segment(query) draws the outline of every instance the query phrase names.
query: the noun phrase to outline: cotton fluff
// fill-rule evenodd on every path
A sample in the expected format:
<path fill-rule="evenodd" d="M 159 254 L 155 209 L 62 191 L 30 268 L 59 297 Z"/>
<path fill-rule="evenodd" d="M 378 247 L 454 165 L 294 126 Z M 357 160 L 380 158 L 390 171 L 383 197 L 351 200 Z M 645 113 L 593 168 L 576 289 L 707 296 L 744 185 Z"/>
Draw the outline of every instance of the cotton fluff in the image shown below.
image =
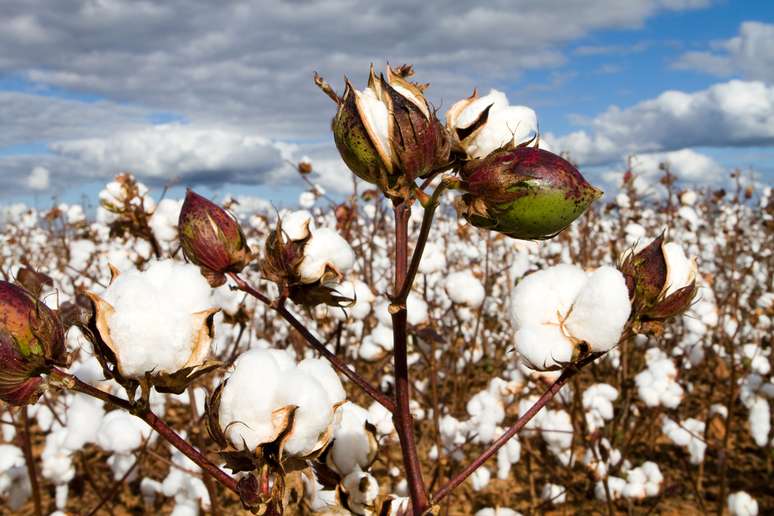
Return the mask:
<path fill-rule="evenodd" d="M 355 255 L 348 243 L 332 228 L 322 228 L 313 232 L 304 249 L 304 257 L 297 269 L 302 283 L 314 283 L 322 277 L 327 267 L 331 266 L 341 273 L 348 271 L 354 265 Z"/>
<path fill-rule="evenodd" d="M 447 115 L 447 122 L 455 129 L 464 129 L 470 127 L 479 117 L 485 109 L 489 108 L 487 121 L 474 137 L 462 143 L 466 152 L 471 158 L 483 158 L 495 150 L 511 142 L 518 144 L 528 141 L 537 134 L 537 115 L 533 110 L 525 106 L 510 106 L 507 98 L 504 93 L 493 89 L 488 95 L 476 99 L 459 112 L 455 113 L 453 107 Z"/>
<path fill-rule="evenodd" d="M 358 468 L 353 471 L 344 477 L 341 482 L 341 486 L 349 495 L 348 502 L 351 510 L 356 514 L 368 514 L 367 510 L 371 507 L 379 493 L 379 487 L 378 483 L 374 477 L 368 473 L 362 471 Z"/>
<path fill-rule="evenodd" d="M 566 493 L 567 489 L 564 487 L 556 484 L 550 483 L 546 483 L 543 487 L 541 495 L 541 499 L 547 502 L 557 505 L 564 503 L 566 497 Z"/>
<path fill-rule="evenodd" d="M 375 296 L 367 284 L 359 280 L 343 281 L 336 289 L 339 294 L 350 299 L 354 299 L 354 304 L 345 308 L 345 310 L 337 309 L 332 309 L 331 313 L 337 320 L 346 320 L 347 316 L 359 321 L 365 319 L 371 312 Z"/>
<path fill-rule="evenodd" d="M 663 406 L 669 408 L 676 408 L 681 402 L 683 395 L 683 388 L 676 382 L 677 372 L 674 363 L 664 352 L 654 347 L 647 350 L 645 354 L 647 368 L 635 376 L 635 382 L 637 386 L 639 398 L 649 407 Z"/>
<path fill-rule="evenodd" d="M 727 503 L 731 516 L 757 516 L 758 512 L 758 505 L 757 501 L 744 491 L 739 491 L 728 496 Z"/>
<path fill-rule="evenodd" d="M 696 276 L 696 264 L 694 259 L 687 258 L 681 246 L 674 242 L 667 242 L 662 248 L 667 267 L 666 289 L 664 293 L 665 297 L 692 283 Z"/>
<path fill-rule="evenodd" d="M 489 483 L 491 479 L 491 473 L 488 468 L 482 466 L 475 470 L 470 476 L 470 480 L 472 487 L 474 491 L 479 491 L 485 488 Z"/>
<path fill-rule="evenodd" d="M 328 460 L 341 474 L 346 475 L 354 471 L 358 468 L 364 470 L 368 468 L 375 452 L 376 441 L 367 427 L 368 411 L 352 402 L 346 402 L 338 410 L 339 415 L 338 420 L 334 425 L 333 442 L 328 453 Z"/>
<path fill-rule="evenodd" d="M 585 390 L 582 396 L 582 403 L 585 410 L 585 417 L 588 431 L 592 433 L 599 429 L 604 427 L 605 423 L 613 418 L 614 414 L 614 410 L 612 402 L 618 398 L 618 391 L 613 386 L 603 383 L 598 383 L 591 386 Z"/>
<path fill-rule="evenodd" d="M 190 475 L 187 471 L 199 472 L 200 468 L 192 461 L 175 448 L 170 448 L 173 467 L 170 468 L 167 476 L 161 484 L 161 492 L 167 497 L 174 497 L 175 505 L 172 514 L 178 516 L 187 515 L 198 516 L 200 506 L 206 511 L 210 509 L 210 498 L 204 482 L 198 476 Z M 181 437 L 186 438 L 185 433 L 181 433 Z"/>
<path fill-rule="evenodd" d="M 152 429 L 138 418 L 118 409 L 107 414 L 102 421 L 98 430 L 97 443 L 104 450 L 114 452 L 108 460 L 115 480 L 121 479 L 136 461 L 133 452 L 141 447 L 143 443 L 151 437 Z"/>
<path fill-rule="evenodd" d="M 109 287 L 101 297 L 115 309 L 107 321 L 112 342 L 116 346 L 120 369 L 128 377 L 143 377 L 147 371 L 172 373 L 178 371 L 192 360 L 197 364 L 203 362 L 209 349 L 200 350 L 205 356 L 193 356 L 198 333 L 204 322 L 201 317 L 197 318 L 194 314 L 202 313 L 210 308 L 210 286 L 195 266 L 170 260 L 155 261 L 144 271 L 123 272 Z"/>
<path fill-rule="evenodd" d="M 705 428 L 705 423 L 694 418 L 687 419 L 678 424 L 668 417 L 664 416 L 662 420 L 662 432 L 677 445 L 686 448 L 690 455 L 690 462 L 693 464 L 700 464 L 704 459 L 704 455 L 707 445 L 703 439 Z"/>
<path fill-rule="evenodd" d="M 345 393 L 337 374 L 326 361 L 319 359 L 306 359 L 297 364 L 287 352 L 275 349 L 265 350 L 253 349 L 241 355 L 235 363 L 234 368 L 221 392 L 219 415 L 220 425 L 235 447 L 253 450 L 260 445 L 273 441 L 284 428 L 271 416 L 274 411 L 290 406 L 296 406 L 293 430 L 285 446 L 285 453 L 292 455 L 304 456 L 316 451 L 321 444 L 320 440 L 333 423 L 334 407 L 345 399 Z"/>
<path fill-rule="evenodd" d="M 0 496 L 7 497 L 8 505 L 12 511 L 17 511 L 29 498 L 31 494 L 31 486 L 27 472 L 25 459 L 21 449 L 15 446 L 7 444 L 0 444 Z"/>
<path fill-rule="evenodd" d="M 565 322 L 566 328 L 574 338 L 588 342 L 594 351 L 607 351 L 617 344 L 631 310 L 627 286 L 624 278 L 620 271 L 610 266 L 604 266 L 597 269 L 589 275 L 586 283 L 573 303 L 572 309 Z"/>
<path fill-rule="evenodd" d="M 149 224 L 157 241 L 167 244 L 171 244 L 177 241 L 178 237 L 178 222 L 182 204 L 182 200 L 164 199 L 158 203 L 150 220 Z"/>
<path fill-rule="evenodd" d="M 474 516 L 521 516 L 521 513 L 509 508 L 495 507 L 497 508 L 484 508 L 477 511 Z"/>
<path fill-rule="evenodd" d="M 364 337 L 358 350 L 359 357 L 367 361 L 375 361 L 381 359 L 385 354 L 393 349 L 393 334 L 392 329 L 380 323 L 372 330 L 370 334 Z"/>
<path fill-rule="evenodd" d="M 485 295 L 485 291 L 484 287 L 478 279 L 469 271 L 462 271 L 453 273 L 448 275 L 445 281 L 445 288 L 452 302 L 475 309 L 479 308 L 483 302 Z"/>
<path fill-rule="evenodd" d="M 588 275 L 578 266 L 561 264 L 529 275 L 519 282 L 511 295 L 511 313 L 516 332 L 514 336 L 517 350 L 531 368 L 542 370 L 557 367 L 571 360 L 576 342 L 585 340 L 593 351 L 607 351 L 617 343 L 631 309 L 624 279 L 620 272 L 611 267 L 602 267 Z"/>
<path fill-rule="evenodd" d="M 755 396 L 748 402 L 749 410 L 749 419 L 750 428 L 753 439 L 758 446 L 763 447 L 767 446 L 770 429 L 770 413 L 769 402 L 764 398 L 760 396 Z"/>
<path fill-rule="evenodd" d="M 658 495 L 663 481 L 663 477 L 657 464 L 651 461 L 647 461 L 640 466 L 629 470 L 626 474 L 626 484 L 622 491 L 622 495 L 627 498 L 641 499 Z"/>
<path fill-rule="evenodd" d="M 419 272 L 425 274 L 429 274 L 445 270 L 447 265 L 446 258 L 442 247 L 432 242 L 427 242 L 419 265 Z"/>

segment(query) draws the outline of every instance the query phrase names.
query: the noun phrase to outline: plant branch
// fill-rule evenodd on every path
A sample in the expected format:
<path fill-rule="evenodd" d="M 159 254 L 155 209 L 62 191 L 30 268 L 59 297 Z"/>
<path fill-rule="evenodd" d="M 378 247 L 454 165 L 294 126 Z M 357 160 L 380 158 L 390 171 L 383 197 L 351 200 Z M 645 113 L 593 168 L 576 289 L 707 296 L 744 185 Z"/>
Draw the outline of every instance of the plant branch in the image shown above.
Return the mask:
<path fill-rule="evenodd" d="M 35 458 L 32 449 L 32 436 L 30 428 L 30 424 L 28 411 L 28 407 L 24 406 L 21 411 L 23 427 L 22 443 L 28 474 L 30 481 L 33 496 L 35 512 L 36 516 L 43 516 L 40 488 L 35 462 Z"/>
<path fill-rule="evenodd" d="M 195 463 L 205 472 L 227 488 L 235 493 L 239 494 L 237 490 L 236 481 L 186 441 L 162 420 L 146 407 L 138 407 L 128 401 L 105 392 L 82 381 L 73 375 L 54 368 L 49 376 L 59 384 L 67 388 L 99 399 L 105 402 L 128 411 L 144 421 L 168 442 Z"/>
<path fill-rule="evenodd" d="M 393 414 L 395 427 L 399 437 L 411 500 L 413 514 L 421 516 L 429 507 L 428 494 L 424 483 L 414 435 L 413 420 L 410 410 L 410 387 L 407 354 L 407 310 L 404 297 L 400 303 L 401 291 L 407 285 L 411 289 L 411 283 L 407 284 L 408 246 L 408 220 L 410 213 L 409 207 L 404 200 L 394 206 L 395 220 L 395 287 L 396 295 L 390 308 L 393 324 L 395 391 L 397 409 Z M 427 225 L 429 230 L 430 221 Z"/>
<path fill-rule="evenodd" d="M 448 495 L 489 459 L 512 438 L 559 392 L 563 385 L 580 371 L 584 367 L 605 353 L 593 353 L 564 369 L 561 375 L 521 417 L 486 450 L 434 494 L 432 498 L 433 503 L 437 503 Z"/>
<path fill-rule="evenodd" d="M 380 392 L 332 352 L 309 331 L 284 305 L 272 303 L 270 299 L 262 293 L 254 288 L 245 280 L 235 273 L 229 273 L 229 277 L 235 282 L 240 290 L 254 297 L 277 312 L 302 335 L 309 345 L 330 362 L 333 367 L 348 378 L 363 390 L 373 399 L 382 405 L 391 412 L 395 412 L 395 404 L 386 396 Z"/>

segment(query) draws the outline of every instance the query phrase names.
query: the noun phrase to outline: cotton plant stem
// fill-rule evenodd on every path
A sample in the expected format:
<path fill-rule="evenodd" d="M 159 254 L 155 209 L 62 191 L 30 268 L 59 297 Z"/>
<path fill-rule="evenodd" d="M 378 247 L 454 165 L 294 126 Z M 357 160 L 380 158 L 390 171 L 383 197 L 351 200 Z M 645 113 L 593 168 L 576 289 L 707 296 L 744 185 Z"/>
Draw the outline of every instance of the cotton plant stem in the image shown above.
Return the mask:
<path fill-rule="evenodd" d="M 35 516 L 42 516 L 43 512 L 42 507 L 40 487 L 38 480 L 37 471 L 35 463 L 35 458 L 32 449 L 32 437 L 28 412 L 28 407 L 24 406 L 21 411 L 22 415 L 23 432 L 22 439 L 23 451 L 25 458 L 28 474 L 30 481 L 34 504 L 35 512 Z"/>
<path fill-rule="evenodd" d="M 394 205 L 395 221 L 395 296 L 390 307 L 393 325 L 395 390 L 396 410 L 392 415 L 399 438 L 411 501 L 413 515 L 421 515 L 430 507 L 427 490 L 424 483 L 414 435 L 413 420 L 410 410 L 410 387 L 407 354 L 407 310 L 405 301 L 400 301 L 401 291 L 407 283 L 408 253 L 408 220 L 410 213 L 409 206 L 403 201 Z"/>
<path fill-rule="evenodd" d="M 592 354 L 565 369 L 557 380 L 553 382 L 541 396 L 519 419 L 486 450 L 474 460 L 464 469 L 456 475 L 445 485 L 433 494 L 432 500 L 435 504 L 446 497 L 489 459 L 524 427 L 547 403 L 553 399 L 563 386 L 585 366 L 600 357 L 604 353 L 592 353 Z"/>
<path fill-rule="evenodd" d="M 396 304 L 404 303 L 408 296 L 413 285 L 430 231 L 435 212 L 439 204 L 439 200 L 440 196 L 446 188 L 446 184 L 442 181 L 436 188 L 429 200 L 424 207 L 424 212 L 420 230 L 410 263 L 404 279 L 400 285 L 400 289 L 394 300 Z"/>
<path fill-rule="evenodd" d="M 391 412 L 395 412 L 395 405 L 391 399 L 380 392 L 331 351 L 321 342 L 282 304 L 277 305 L 262 293 L 251 286 L 246 280 L 234 273 L 230 273 L 229 277 L 234 281 L 239 289 L 257 299 L 280 314 L 286 321 L 302 335 L 309 345 L 327 359 L 336 370 L 343 374 L 375 400 Z"/>
<path fill-rule="evenodd" d="M 55 368 L 52 371 L 50 376 L 63 386 L 67 388 L 99 399 L 105 402 L 128 411 L 144 421 L 168 442 L 196 464 L 206 473 L 230 490 L 238 494 L 236 481 L 192 446 L 163 421 L 147 408 L 139 409 L 128 401 L 110 394 L 83 382 L 75 376 Z"/>

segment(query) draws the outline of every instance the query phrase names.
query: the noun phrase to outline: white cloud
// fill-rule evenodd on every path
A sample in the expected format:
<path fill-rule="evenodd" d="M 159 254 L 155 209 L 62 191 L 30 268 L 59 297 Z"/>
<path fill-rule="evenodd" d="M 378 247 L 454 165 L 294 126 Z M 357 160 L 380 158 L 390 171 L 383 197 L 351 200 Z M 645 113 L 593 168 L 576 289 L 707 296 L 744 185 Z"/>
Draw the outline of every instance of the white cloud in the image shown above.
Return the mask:
<path fill-rule="evenodd" d="M 760 82 L 731 81 L 713 85 L 707 89 L 692 93 L 668 90 L 657 97 L 624 109 L 613 106 L 590 122 L 591 131 L 583 130 L 560 137 L 549 134 L 545 137 L 555 150 L 569 153 L 572 159 L 583 165 L 596 165 L 608 163 L 628 154 L 674 150 L 695 146 L 716 147 L 766 145 L 774 144 L 774 87 Z"/>
<path fill-rule="evenodd" d="M 676 68 L 697 70 L 720 76 L 727 76 L 740 73 L 744 78 L 774 82 L 774 24 L 769 24 L 752 21 L 748 21 L 741 24 L 738 36 L 726 40 L 713 43 L 711 51 L 694 51 L 685 53 L 672 65 Z"/>
<path fill-rule="evenodd" d="M 682 149 L 677 151 L 639 154 L 632 156 L 630 162 L 632 172 L 638 177 L 637 184 L 642 191 L 651 193 L 662 190 L 658 182 L 664 173 L 660 166 L 665 163 L 681 183 L 690 183 L 702 185 L 718 185 L 726 183 L 728 179 L 728 174 L 725 168 L 711 157 L 691 149 Z M 600 175 L 609 185 L 613 186 L 612 192 L 619 186 L 623 175 L 620 169 L 603 171 Z"/>
<path fill-rule="evenodd" d="M 265 179 L 268 173 L 285 166 L 285 160 L 290 158 L 292 148 L 286 145 L 278 144 L 265 138 L 231 129 L 214 127 L 197 127 L 179 124 L 163 124 L 130 131 L 119 132 L 108 137 L 61 141 L 51 144 L 51 149 L 59 155 L 76 160 L 89 167 L 94 175 L 107 177 L 121 171 L 128 170 L 142 177 L 160 181 L 178 178 L 184 181 L 203 182 L 242 182 L 255 183 Z"/>
<path fill-rule="evenodd" d="M 27 179 L 27 186 L 33 190 L 46 190 L 49 186 L 49 170 L 41 166 L 35 166 L 30 173 Z"/>

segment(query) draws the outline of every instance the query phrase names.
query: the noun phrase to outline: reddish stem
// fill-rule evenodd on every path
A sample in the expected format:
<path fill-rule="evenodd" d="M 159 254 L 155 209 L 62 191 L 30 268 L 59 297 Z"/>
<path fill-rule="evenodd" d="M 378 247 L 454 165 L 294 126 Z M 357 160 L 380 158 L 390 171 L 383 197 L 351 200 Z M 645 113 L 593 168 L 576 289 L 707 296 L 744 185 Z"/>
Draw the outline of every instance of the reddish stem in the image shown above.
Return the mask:
<path fill-rule="evenodd" d="M 585 366 L 600 357 L 604 353 L 593 353 L 587 357 L 565 369 L 560 376 L 520 418 L 486 450 L 433 495 L 433 503 L 437 503 L 448 495 L 489 459 L 527 424 L 560 390 L 565 383 L 574 376 Z"/>
<path fill-rule="evenodd" d="M 395 281 L 394 286 L 396 303 L 390 306 L 393 324 L 394 356 L 395 388 L 397 409 L 393 414 L 394 423 L 399 437 L 412 505 L 412 510 L 415 515 L 422 515 L 429 507 L 428 494 L 422 477 L 421 464 L 419 460 L 414 435 L 413 420 L 410 410 L 410 389 L 407 358 L 407 311 L 405 300 L 399 298 L 407 278 L 408 258 L 408 220 L 410 213 L 409 207 L 404 201 L 394 206 L 395 220 Z"/>
<path fill-rule="evenodd" d="M 346 376 L 363 390 L 373 399 L 382 405 L 391 412 L 395 412 L 395 404 L 386 396 L 379 391 L 346 364 L 313 335 L 284 305 L 276 305 L 262 293 L 254 288 L 245 280 L 235 273 L 229 273 L 229 277 L 236 283 L 239 289 L 254 297 L 276 311 L 303 336 L 307 343 L 329 361 L 333 367 Z"/>
<path fill-rule="evenodd" d="M 117 397 L 83 382 L 75 376 L 55 368 L 49 375 L 59 383 L 70 389 L 96 398 L 128 411 L 143 420 L 164 438 L 168 442 L 200 467 L 204 471 L 231 491 L 238 494 L 236 481 L 181 437 L 170 427 L 147 408 L 140 409 L 128 401 Z"/>

